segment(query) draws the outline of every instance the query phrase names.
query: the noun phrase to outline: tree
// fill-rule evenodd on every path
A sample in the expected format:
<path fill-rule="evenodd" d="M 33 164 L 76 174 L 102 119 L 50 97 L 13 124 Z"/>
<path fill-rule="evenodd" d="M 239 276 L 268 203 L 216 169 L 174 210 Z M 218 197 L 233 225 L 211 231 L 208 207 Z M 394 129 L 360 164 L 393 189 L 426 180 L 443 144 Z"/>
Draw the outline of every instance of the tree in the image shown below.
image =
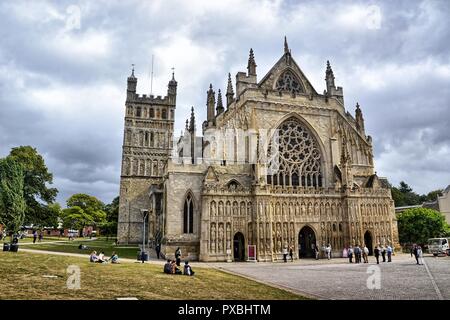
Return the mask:
<path fill-rule="evenodd" d="M 24 189 L 24 174 L 23 169 L 20 163 L 13 159 L 7 158 L 3 159 L 0 159 L 0 224 L 5 225 L 8 230 L 13 232 L 17 232 L 23 224 L 25 215 L 25 203 L 23 191 Z"/>
<path fill-rule="evenodd" d="M 430 192 L 426 195 L 427 196 L 423 195 L 424 199 L 422 200 L 428 202 L 436 201 L 438 197 L 438 196 L 442 196 L 443 192 L 443 189 L 437 189 L 439 190 L 435 190 Z"/>
<path fill-rule="evenodd" d="M 54 222 L 54 216 L 49 217 L 48 214 L 52 215 L 52 211 L 48 207 L 55 199 L 58 192 L 57 188 L 50 188 L 46 186 L 53 183 L 53 176 L 48 170 L 42 157 L 37 151 L 36 149 L 29 146 L 21 146 L 12 149 L 8 157 L 8 158 L 13 159 L 22 165 L 24 175 L 23 192 L 26 205 L 25 223 L 28 224 L 44 225 L 45 223 Z"/>
<path fill-rule="evenodd" d="M 394 187 L 391 188 L 391 193 L 396 207 L 413 205 L 417 205 L 423 203 L 423 200 L 421 196 L 414 192 L 413 191 L 411 187 L 406 183 L 403 181 L 401 181 L 398 188 Z"/>
<path fill-rule="evenodd" d="M 63 221 L 63 227 L 68 228 L 82 230 L 86 226 L 94 225 L 94 226 L 103 224 L 106 220 L 106 214 L 104 210 L 104 204 L 99 200 L 96 197 L 85 194 L 74 194 L 67 201 L 67 208 L 62 210 L 61 218 Z"/>
<path fill-rule="evenodd" d="M 445 236 L 449 234 L 449 226 L 445 221 L 445 217 L 439 212 L 431 209 L 423 208 L 411 208 L 413 209 L 408 209 L 398 215 L 397 219 L 398 225 L 399 239 L 401 243 L 414 243 L 425 244 L 429 238 Z"/>
<path fill-rule="evenodd" d="M 119 213 L 119 198 L 117 195 L 117 197 L 113 199 L 113 201 L 105 206 L 106 216 L 106 220 L 100 227 L 102 231 L 102 234 L 106 234 L 108 236 L 112 236 L 117 234 L 118 215 Z"/>

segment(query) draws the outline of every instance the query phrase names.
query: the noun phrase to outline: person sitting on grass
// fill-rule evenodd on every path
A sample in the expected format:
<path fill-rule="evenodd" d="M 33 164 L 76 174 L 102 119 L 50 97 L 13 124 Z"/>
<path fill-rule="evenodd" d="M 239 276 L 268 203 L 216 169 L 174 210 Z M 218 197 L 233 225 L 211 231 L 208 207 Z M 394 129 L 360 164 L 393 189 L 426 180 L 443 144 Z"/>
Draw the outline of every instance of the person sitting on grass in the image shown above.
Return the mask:
<path fill-rule="evenodd" d="M 104 256 L 104 252 L 103 251 L 99 254 L 98 258 L 99 259 L 95 262 L 102 263 L 106 262 L 106 260 Z"/>
<path fill-rule="evenodd" d="M 172 269 L 171 270 L 172 272 L 170 273 L 175 274 L 182 274 L 181 270 L 178 268 L 176 262 L 172 260 L 171 265 Z"/>
<path fill-rule="evenodd" d="M 164 266 L 164 273 L 169 274 L 173 273 L 172 272 L 172 268 L 171 261 L 170 259 L 168 260 L 167 261 Z"/>
<path fill-rule="evenodd" d="M 191 266 L 190 266 L 188 261 L 185 261 L 184 270 L 184 275 L 191 276 L 192 276 L 196 273 L 192 270 Z"/>
<path fill-rule="evenodd" d="M 119 258 L 116 252 L 113 252 L 111 256 L 108 260 L 109 261 L 111 261 L 111 263 L 116 264 L 120 263 L 119 262 L 118 260 Z"/>
<path fill-rule="evenodd" d="M 98 257 L 96 251 L 93 251 L 90 256 L 90 262 L 94 262 L 92 263 L 98 262 Z"/>

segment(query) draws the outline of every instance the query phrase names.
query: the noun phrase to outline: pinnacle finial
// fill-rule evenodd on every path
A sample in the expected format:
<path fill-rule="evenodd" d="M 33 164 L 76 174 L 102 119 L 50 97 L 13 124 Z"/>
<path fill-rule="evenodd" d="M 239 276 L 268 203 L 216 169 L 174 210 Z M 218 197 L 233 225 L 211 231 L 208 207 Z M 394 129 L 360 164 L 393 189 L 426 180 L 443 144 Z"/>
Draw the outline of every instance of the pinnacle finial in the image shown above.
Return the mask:
<path fill-rule="evenodd" d="M 172 80 L 175 81 L 174 74 L 174 73 L 175 68 L 174 67 L 170 68 L 172 69 Z"/>
<path fill-rule="evenodd" d="M 285 35 L 284 40 L 284 52 L 285 54 L 290 52 L 289 49 L 287 41 L 287 37 Z"/>
<path fill-rule="evenodd" d="M 255 62 L 253 50 L 251 47 L 249 55 L 247 70 L 248 68 L 248 75 L 252 75 L 256 76 L 256 68 L 257 66 Z"/>
<path fill-rule="evenodd" d="M 360 109 L 360 106 L 358 102 L 356 104 L 356 109 Z"/>
<path fill-rule="evenodd" d="M 209 88 L 211 91 L 213 87 L 212 88 L 212 84 L 211 82 Z"/>
<path fill-rule="evenodd" d="M 134 68 L 135 64 L 130 65 L 132 66 L 132 72 L 131 76 L 134 77 L 135 76 L 134 73 Z"/>

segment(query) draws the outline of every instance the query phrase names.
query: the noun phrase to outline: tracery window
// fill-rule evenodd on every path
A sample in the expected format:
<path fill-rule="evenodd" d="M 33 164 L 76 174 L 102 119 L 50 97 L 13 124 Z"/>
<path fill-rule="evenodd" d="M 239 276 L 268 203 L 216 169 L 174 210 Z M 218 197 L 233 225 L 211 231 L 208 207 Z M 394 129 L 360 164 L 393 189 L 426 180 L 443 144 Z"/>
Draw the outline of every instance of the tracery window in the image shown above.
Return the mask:
<path fill-rule="evenodd" d="M 322 187 L 321 154 L 317 142 L 309 130 L 295 118 L 290 118 L 281 124 L 270 144 L 268 149 L 269 169 L 267 179 L 268 184 L 287 186 L 312 187 Z"/>
<path fill-rule="evenodd" d="M 292 72 L 288 70 L 283 73 L 278 79 L 276 85 L 276 90 L 281 91 L 287 91 L 291 93 L 299 94 L 304 92 L 303 88 L 298 79 Z"/>
<path fill-rule="evenodd" d="M 186 198 L 184 203 L 183 218 L 183 232 L 186 233 L 193 233 L 193 210 L 194 212 L 193 204 L 193 200 L 191 194 L 189 193 Z"/>

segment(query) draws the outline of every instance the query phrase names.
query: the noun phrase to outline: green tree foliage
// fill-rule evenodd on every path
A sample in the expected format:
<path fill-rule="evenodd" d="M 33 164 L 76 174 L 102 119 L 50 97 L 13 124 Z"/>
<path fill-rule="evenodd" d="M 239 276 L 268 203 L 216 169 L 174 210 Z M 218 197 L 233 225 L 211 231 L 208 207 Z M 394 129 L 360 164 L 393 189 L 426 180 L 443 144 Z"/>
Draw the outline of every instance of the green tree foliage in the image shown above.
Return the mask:
<path fill-rule="evenodd" d="M 394 201 L 396 207 L 415 205 L 416 205 L 420 204 L 424 202 L 423 197 L 413 191 L 411 187 L 406 183 L 403 181 L 401 181 L 399 187 L 392 187 L 391 190 L 392 197 Z"/>
<path fill-rule="evenodd" d="M 67 201 L 67 208 L 62 210 L 61 217 L 64 227 L 67 228 L 82 230 L 85 226 L 94 225 L 102 225 L 106 220 L 106 213 L 104 210 L 104 204 L 99 200 L 96 197 L 85 194 L 74 194 Z"/>
<path fill-rule="evenodd" d="M 43 226 L 48 223 L 53 227 L 55 220 L 52 209 L 47 206 L 55 200 L 58 190 L 55 188 L 50 188 L 46 185 L 53 183 L 53 177 L 46 166 L 43 158 L 37 151 L 36 149 L 29 146 L 21 146 L 12 149 L 8 158 L 13 159 L 22 165 L 24 174 L 23 193 L 26 205 L 25 223 Z"/>
<path fill-rule="evenodd" d="M 399 239 L 401 243 L 414 243 L 425 244 L 429 238 L 445 236 L 449 234 L 449 227 L 445 221 L 445 217 L 439 212 L 431 209 L 423 208 L 415 208 L 411 209 L 408 209 L 398 215 L 397 219 L 398 225 Z"/>
<path fill-rule="evenodd" d="M 117 234 L 117 228 L 119 209 L 119 197 L 115 197 L 111 203 L 106 205 L 105 207 L 106 215 L 106 220 L 100 227 L 102 231 L 102 234 L 105 234 L 109 236 L 113 236 Z"/>
<path fill-rule="evenodd" d="M 5 225 L 7 230 L 14 232 L 17 232 L 23 224 L 25 215 L 25 203 L 23 189 L 24 191 L 24 174 L 23 169 L 20 163 L 13 159 L 7 158 L 3 159 L 0 159 L 0 224 Z"/>

